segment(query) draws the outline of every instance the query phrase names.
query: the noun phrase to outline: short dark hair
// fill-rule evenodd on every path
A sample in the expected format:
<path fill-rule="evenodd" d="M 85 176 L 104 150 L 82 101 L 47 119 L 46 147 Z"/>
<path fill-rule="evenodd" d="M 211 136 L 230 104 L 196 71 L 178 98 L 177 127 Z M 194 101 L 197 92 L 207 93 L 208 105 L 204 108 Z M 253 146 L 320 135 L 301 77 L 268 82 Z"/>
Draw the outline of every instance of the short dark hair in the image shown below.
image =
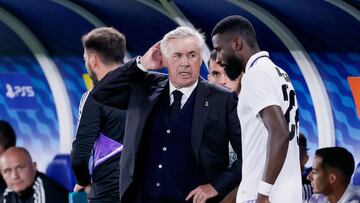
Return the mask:
<path fill-rule="evenodd" d="M 315 154 L 317 156 L 321 158 L 322 160 L 321 167 L 325 170 L 332 168 L 339 170 L 344 176 L 346 182 L 349 183 L 351 179 L 351 177 L 354 171 L 355 165 L 354 159 L 352 154 L 346 149 L 342 147 L 329 147 L 325 148 L 322 148 L 317 150 Z"/>
<path fill-rule="evenodd" d="M 16 135 L 13 129 L 9 123 L 3 120 L 0 120 L 0 146 L 5 150 L 11 147 L 16 145 Z"/>
<path fill-rule="evenodd" d="M 210 54 L 210 57 L 208 63 L 208 67 L 210 67 L 210 62 L 211 60 L 216 61 L 217 55 L 217 54 L 216 50 L 212 50 Z"/>
<path fill-rule="evenodd" d="M 110 27 L 100 27 L 102 28 L 97 28 L 82 36 L 82 42 L 84 49 L 91 51 L 95 51 L 99 55 L 100 59 L 103 63 L 108 65 L 114 63 L 123 63 L 126 47 L 126 40 L 124 35 L 114 28 Z"/>
<path fill-rule="evenodd" d="M 216 24 L 211 34 L 211 38 L 212 37 L 217 34 L 229 33 L 238 34 L 246 41 L 250 48 L 257 48 L 258 46 L 257 40 L 256 37 L 256 33 L 251 23 L 245 18 L 241 16 L 237 15 L 233 15 L 225 18 Z"/>

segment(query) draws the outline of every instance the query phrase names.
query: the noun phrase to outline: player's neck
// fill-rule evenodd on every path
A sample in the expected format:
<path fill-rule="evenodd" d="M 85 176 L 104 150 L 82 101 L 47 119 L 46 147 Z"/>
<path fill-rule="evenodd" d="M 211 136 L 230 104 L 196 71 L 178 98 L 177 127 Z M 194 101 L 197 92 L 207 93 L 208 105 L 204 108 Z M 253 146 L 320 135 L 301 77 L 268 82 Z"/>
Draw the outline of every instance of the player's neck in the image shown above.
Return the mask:
<path fill-rule="evenodd" d="M 343 196 L 344 193 L 347 188 L 347 186 L 340 184 L 342 185 L 335 185 L 332 193 L 327 196 L 329 202 L 332 203 L 337 203 L 339 199 Z"/>
<path fill-rule="evenodd" d="M 99 81 L 109 72 L 119 67 L 122 64 L 112 64 L 114 65 L 104 66 L 100 69 L 102 70 L 97 73 L 97 77 Z"/>
<path fill-rule="evenodd" d="M 248 62 L 251 57 L 252 56 L 257 53 L 261 51 L 260 50 L 259 48 L 255 48 L 251 49 L 252 48 L 247 47 L 247 49 L 244 55 L 245 60 L 243 60 L 247 62 L 242 65 L 246 66 Z M 247 67 L 243 67 L 243 70 L 246 71 L 245 68 Z"/>

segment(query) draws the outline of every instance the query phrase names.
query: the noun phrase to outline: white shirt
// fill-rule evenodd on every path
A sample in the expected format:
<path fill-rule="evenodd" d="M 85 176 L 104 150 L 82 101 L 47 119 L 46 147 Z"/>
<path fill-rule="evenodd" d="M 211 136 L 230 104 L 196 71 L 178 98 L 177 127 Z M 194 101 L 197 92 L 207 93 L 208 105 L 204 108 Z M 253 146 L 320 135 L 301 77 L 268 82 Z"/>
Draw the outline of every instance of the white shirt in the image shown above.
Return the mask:
<path fill-rule="evenodd" d="M 242 139 L 242 156 L 243 160 L 242 171 L 242 180 L 237 193 L 237 203 L 243 202 L 256 199 L 258 192 L 260 182 L 264 173 L 267 149 L 268 133 L 259 114 L 261 110 L 269 106 L 274 105 L 281 107 L 284 114 L 289 108 L 289 101 L 292 97 L 294 101 L 294 105 L 289 115 L 290 120 L 289 125 L 289 132 L 293 124 L 295 128 L 294 132 L 294 136 L 289 143 L 287 154 L 284 164 L 270 192 L 270 202 L 277 203 L 302 203 L 302 188 L 298 145 L 297 140 L 299 129 L 298 122 L 295 124 L 295 113 L 298 108 L 298 104 L 295 96 L 290 96 L 290 91 L 295 91 L 285 71 L 277 67 L 269 58 L 267 52 L 262 51 L 255 54 L 247 62 L 246 69 L 241 81 L 242 87 L 239 97 L 238 106 L 238 115 L 241 123 Z"/>
<path fill-rule="evenodd" d="M 76 133 L 78 129 L 78 128 L 82 113 L 83 109 L 83 108 L 88 97 L 90 92 L 91 92 L 92 89 L 91 89 L 87 91 L 82 95 L 79 105 L 79 110 L 77 120 Z"/>
<path fill-rule="evenodd" d="M 360 187 L 358 186 L 353 185 L 350 183 L 345 191 L 341 197 L 337 202 L 338 203 L 360 203 Z M 313 194 L 310 200 L 309 199 L 309 203 L 329 203 L 327 197 L 321 194 Z"/>
<path fill-rule="evenodd" d="M 338 203 L 360 203 L 360 188 L 359 186 L 355 186 L 350 183 L 342 196 L 339 200 Z"/>
<path fill-rule="evenodd" d="M 170 102 L 170 106 L 173 103 L 174 99 L 173 94 L 172 96 L 173 91 L 177 90 L 181 92 L 182 92 L 181 103 L 181 109 L 189 98 L 196 87 L 198 83 L 198 80 L 196 80 L 196 82 L 190 86 L 189 87 L 185 87 L 178 89 L 174 86 L 170 80 L 169 81 L 169 88 Z"/>

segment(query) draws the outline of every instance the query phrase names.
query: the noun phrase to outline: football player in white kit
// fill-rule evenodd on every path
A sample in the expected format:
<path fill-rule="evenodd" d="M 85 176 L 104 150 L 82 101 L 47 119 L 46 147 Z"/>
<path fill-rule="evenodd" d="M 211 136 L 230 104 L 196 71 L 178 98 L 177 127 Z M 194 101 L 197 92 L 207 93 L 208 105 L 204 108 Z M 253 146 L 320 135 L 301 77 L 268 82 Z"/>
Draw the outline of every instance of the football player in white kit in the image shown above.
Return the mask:
<path fill-rule="evenodd" d="M 220 21 L 214 28 L 212 32 L 212 41 L 217 54 L 217 60 L 223 67 L 229 78 L 233 80 L 244 72 L 241 82 L 241 90 L 238 103 L 238 114 L 242 129 L 242 180 L 237 193 L 237 203 L 251 202 L 296 203 L 302 203 L 302 188 L 299 155 L 299 149 L 297 141 L 299 132 L 298 105 L 295 92 L 287 73 L 276 65 L 270 60 L 268 52 L 260 51 L 253 26 L 248 20 L 240 16 L 229 16 Z"/>

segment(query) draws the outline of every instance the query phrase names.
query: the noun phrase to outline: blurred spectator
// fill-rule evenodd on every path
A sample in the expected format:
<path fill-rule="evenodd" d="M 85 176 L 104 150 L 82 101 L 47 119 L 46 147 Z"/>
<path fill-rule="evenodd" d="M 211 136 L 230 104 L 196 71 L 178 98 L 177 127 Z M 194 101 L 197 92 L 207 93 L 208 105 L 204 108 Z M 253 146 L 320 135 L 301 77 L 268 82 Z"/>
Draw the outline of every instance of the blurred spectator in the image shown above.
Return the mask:
<path fill-rule="evenodd" d="M 16 135 L 13 129 L 9 123 L 3 120 L 0 120 L 0 155 L 7 149 L 16 145 Z M 6 188 L 6 184 L 2 177 L 0 175 L 0 193 L 2 193 Z"/>
<path fill-rule="evenodd" d="M 313 195 L 312 199 L 309 201 L 312 203 L 360 203 L 360 188 L 351 184 L 350 182 L 355 166 L 354 159 L 351 153 L 344 148 L 340 147 L 329 147 L 327 148 L 323 148 L 316 151 L 312 166 L 312 170 L 308 176 L 308 178 L 311 182 L 313 189 L 313 193 L 321 194 L 327 197 L 325 198 L 321 198 L 317 195 Z"/>
<path fill-rule="evenodd" d="M 216 56 L 217 58 L 216 50 L 213 50 L 210 55 L 210 58 L 208 62 L 209 71 L 208 78 L 209 82 L 215 84 L 223 86 L 233 91 L 238 95 L 240 93 L 241 87 L 241 78 L 243 74 L 242 72 L 235 80 L 228 79 L 230 78 L 226 75 L 226 74 L 223 67 L 221 67 L 219 63 L 216 62 Z"/>
<path fill-rule="evenodd" d="M 210 55 L 210 58 L 208 62 L 209 72 L 208 77 L 208 81 L 211 83 L 225 87 L 233 91 L 238 95 L 240 93 L 241 85 L 241 80 L 242 74 L 235 80 L 233 81 L 229 79 L 224 70 L 216 61 L 216 50 L 213 50 Z M 231 203 L 236 201 L 236 196 L 237 188 L 239 187 L 235 187 L 223 200 L 222 203 Z M 230 143 L 229 144 L 229 165 L 231 165 L 233 161 L 237 160 L 237 155 L 234 151 Z"/>
<path fill-rule="evenodd" d="M 305 171 L 305 166 L 309 158 L 307 151 L 307 140 L 304 134 L 300 132 L 299 137 L 299 145 L 300 163 L 302 175 L 302 183 L 303 191 L 302 189 L 303 201 L 304 203 L 309 201 L 310 198 L 312 194 L 312 190 L 310 182 L 307 178 L 308 172 L 311 170 L 306 169 Z"/>
<path fill-rule="evenodd" d="M 0 202 L 5 203 L 47 203 L 62 203 L 67 202 L 68 191 L 62 186 L 46 177 L 46 175 L 37 171 L 36 163 L 32 161 L 30 154 L 25 148 L 11 147 L 2 154 L 0 158 L 0 171 L 7 185 L 7 189 L 3 193 L 0 198 Z"/>
<path fill-rule="evenodd" d="M 233 81 L 229 79 L 224 71 L 223 67 L 220 66 L 216 61 L 216 52 L 217 51 L 213 50 L 210 55 L 210 58 L 208 62 L 209 72 L 208 77 L 208 81 L 213 84 L 219 85 L 227 88 L 233 91 L 238 95 L 240 91 L 241 85 L 241 80 L 242 74 L 235 80 Z M 233 149 L 231 145 L 229 143 L 229 165 L 231 165 L 233 161 L 237 160 L 237 156 Z"/>

